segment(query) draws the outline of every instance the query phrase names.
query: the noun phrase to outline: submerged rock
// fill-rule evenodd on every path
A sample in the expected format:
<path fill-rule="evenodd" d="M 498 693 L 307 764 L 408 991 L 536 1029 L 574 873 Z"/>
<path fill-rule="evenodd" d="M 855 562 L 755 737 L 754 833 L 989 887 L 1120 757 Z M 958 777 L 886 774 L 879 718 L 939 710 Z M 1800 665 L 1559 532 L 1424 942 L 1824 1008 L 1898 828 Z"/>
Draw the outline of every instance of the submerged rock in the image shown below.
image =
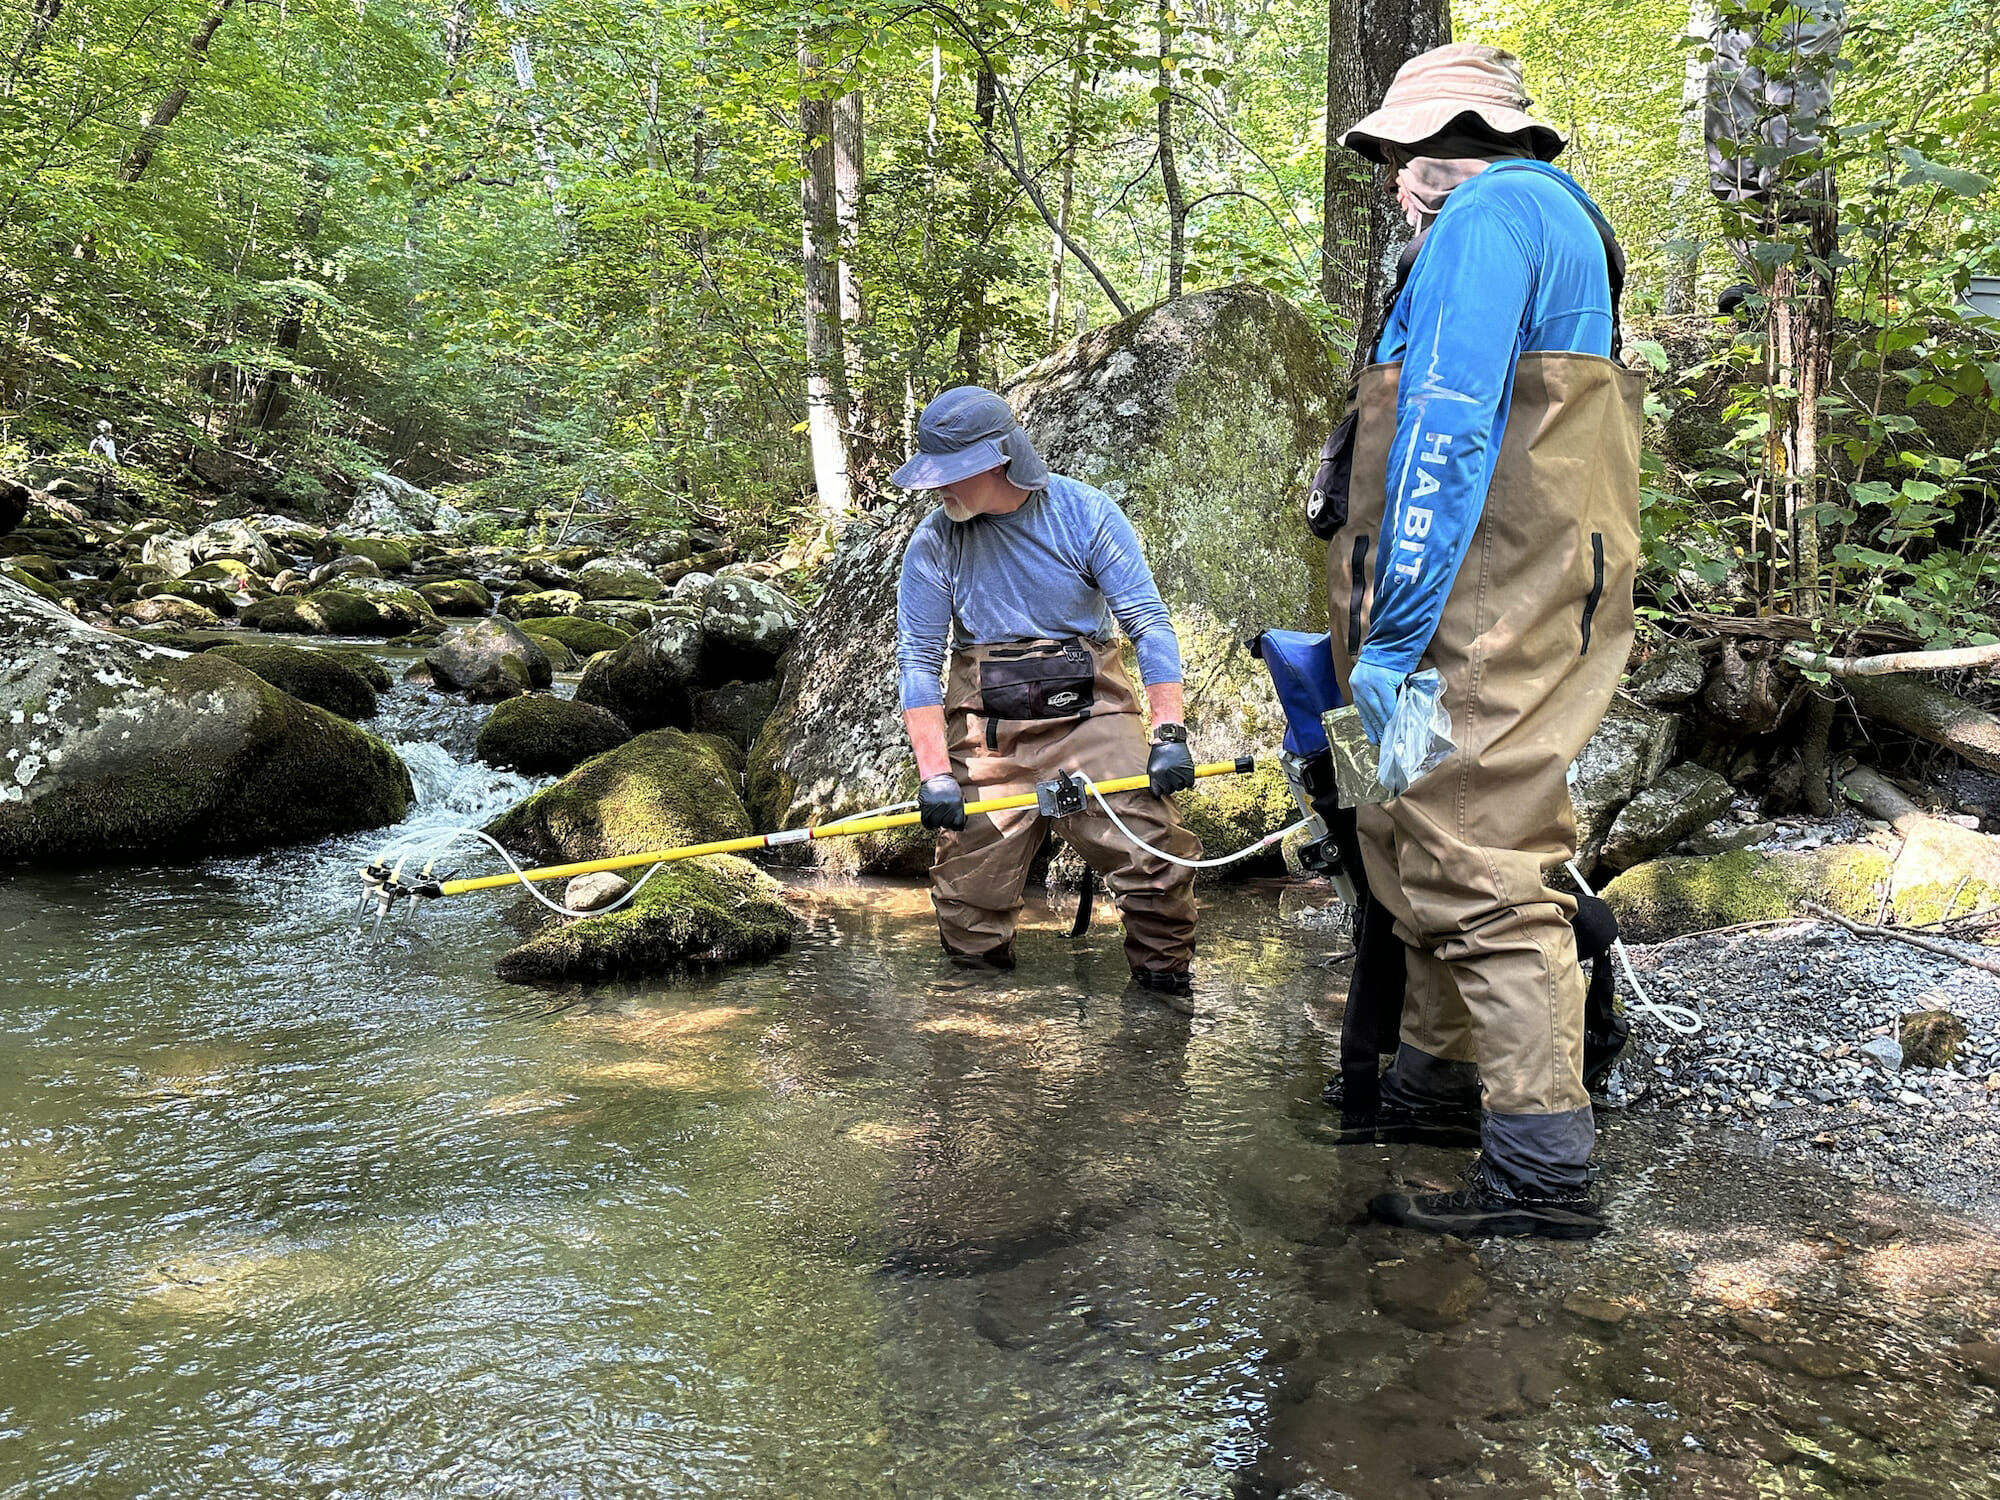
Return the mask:
<path fill-rule="evenodd" d="M 454 628 L 426 652 L 424 660 L 437 687 L 467 693 L 475 702 L 498 702 L 551 684 L 552 670 L 548 656 L 534 640 L 510 621 L 494 616 L 473 625 Z"/>
<path fill-rule="evenodd" d="M 1178 298 L 1091 333 L 1021 374 L 1006 393 L 1052 468 L 1102 488 L 1125 508 L 1139 532 L 1180 636 L 1198 761 L 1275 749 L 1284 724 L 1266 673 L 1240 643 L 1265 627 L 1325 624 L 1324 551 L 1305 528 L 1299 497 L 1341 403 L 1326 342 L 1305 315 L 1262 288 L 1240 285 Z M 901 554 L 925 507 L 908 498 L 846 527 L 786 664 L 778 705 L 751 755 L 751 800 L 762 825 L 788 827 L 913 796 L 916 780 L 901 722 L 894 671 L 895 593 Z M 928 838 L 900 833 L 815 846 L 821 854 L 883 871 L 920 869 L 928 861 Z M 1230 826 L 1229 847 L 1284 826 L 1295 813 L 1266 803 L 1270 826 Z M 1178 800 L 1191 819 L 1224 788 L 1205 783 Z"/>
<path fill-rule="evenodd" d="M 299 701 L 215 652 L 187 656 L 96 630 L 16 588 L 0 582 L 0 636 L 13 648 L 0 656 L 0 861 L 85 859 L 140 851 L 171 850 L 176 856 L 264 847 L 392 823 L 405 813 L 412 795 L 409 773 L 385 743 L 338 717 Z"/>
<path fill-rule="evenodd" d="M 497 976 L 510 982 L 554 984 L 647 975 L 767 958 L 788 949 L 798 922 L 778 897 L 778 883 L 743 860 L 725 855 L 660 867 L 631 902 L 619 910 L 552 927 L 502 956 L 496 965 Z"/>
<path fill-rule="evenodd" d="M 214 647 L 214 654 L 242 665 L 267 682 L 299 699 L 350 720 L 369 718 L 377 712 L 377 694 L 369 679 L 343 660 L 331 654 L 293 646 L 257 643 Z"/>
<path fill-rule="evenodd" d="M 563 775 L 585 761 L 632 739 L 632 731 L 623 721 L 595 706 L 540 695 L 514 698 L 498 705 L 479 731 L 474 752 L 481 761 L 528 775 Z"/>
<path fill-rule="evenodd" d="M 1886 852 L 1868 845 L 1841 845 L 1806 851 L 1742 851 L 1711 857 L 1667 857 L 1641 864 L 1619 875 L 1599 892 L 1616 913 L 1623 936 L 1630 942 L 1653 943 L 1694 932 L 1799 915 L 1808 900 L 1859 919 L 1872 920 L 1880 899 L 1876 892 L 1890 877 L 1893 863 Z"/>
<path fill-rule="evenodd" d="M 525 800 L 490 823 L 484 831 L 535 864 L 584 861 L 749 835 L 752 828 L 735 788 L 735 776 L 714 748 L 697 737 L 670 729 L 643 734 L 582 764 L 561 782 Z"/>

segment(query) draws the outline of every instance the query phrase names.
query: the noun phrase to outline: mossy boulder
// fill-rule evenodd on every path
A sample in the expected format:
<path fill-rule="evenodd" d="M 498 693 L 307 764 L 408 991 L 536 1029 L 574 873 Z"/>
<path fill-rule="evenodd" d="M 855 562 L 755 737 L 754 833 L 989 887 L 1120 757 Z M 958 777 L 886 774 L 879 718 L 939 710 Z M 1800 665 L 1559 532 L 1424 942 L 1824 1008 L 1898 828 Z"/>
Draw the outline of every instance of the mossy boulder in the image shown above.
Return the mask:
<path fill-rule="evenodd" d="M 18 648 L 0 657 L 0 862 L 82 860 L 163 850 L 181 859 L 212 851 L 256 849 L 393 823 L 404 815 L 412 795 L 409 773 L 389 747 L 366 731 L 292 697 L 216 652 L 187 656 L 91 628 L 19 589 L 0 582 L 0 636 Z"/>
<path fill-rule="evenodd" d="M 203 563 L 191 569 L 185 577 L 190 581 L 229 584 L 240 578 L 248 579 L 254 575 L 249 565 L 238 559 L 231 557 Z"/>
<path fill-rule="evenodd" d="M 437 687 L 465 693 L 476 702 L 498 702 L 551 684 L 552 667 L 542 647 L 510 621 L 494 616 L 447 632 L 423 657 Z"/>
<path fill-rule="evenodd" d="M 643 560 L 629 556 L 609 556 L 586 563 L 576 574 L 577 589 L 588 600 L 623 600 L 648 601 L 658 598 L 663 585 Z"/>
<path fill-rule="evenodd" d="M 341 535 L 327 539 L 341 552 L 351 555 L 366 558 L 384 573 L 409 571 L 413 565 L 412 551 L 408 542 L 389 538 Z"/>
<path fill-rule="evenodd" d="M 62 596 L 53 583 L 28 570 L 21 567 L 16 559 L 0 560 L 0 579 L 5 579 L 46 601 L 55 602 Z"/>
<path fill-rule="evenodd" d="M 1667 769 L 1655 782 L 1636 793 L 1617 816 L 1604 840 L 1602 861 L 1614 870 L 1628 869 L 1666 851 L 1728 810 L 1735 792 L 1730 783 L 1710 769 L 1684 761 Z"/>
<path fill-rule="evenodd" d="M 1899 920 L 1907 925 L 1925 925 L 1972 912 L 2000 907 L 2000 840 L 1941 819 L 1923 818 L 1911 826 L 1896 859 L 1891 885 L 1891 905 Z"/>
<path fill-rule="evenodd" d="M 499 600 L 498 609 L 501 614 L 516 621 L 534 618 L 557 617 L 573 615 L 584 602 L 582 595 L 573 590 L 563 589 L 549 589 L 525 594 L 511 594 Z"/>
<path fill-rule="evenodd" d="M 591 658 L 576 691 L 576 700 L 604 708 L 640 731 L 669 727 L 686 728 L 693 723 L 693 693 L 699 680 L 702 643 L 700 625 L 681 615 L 663 615 L 647 629 L 610 653 Z"/>
<path fill-rule="evenodd" d="M 1174 299 L 1083 337 L 1027 370 L 1006 388 L 1008 398 L 1052 469 L 1104 489 L 1134 521 L 1176 626 L 1186 670 L 1196 759 L 1211 760 L 1276 750 L 1285 724 L 1267 675 L 1241 643 L 1266 627 L 1325 627 L 1324 548 L 1305 527 L 1299 499 L 1342 403 L 1326 338 L 1302 312 L 1261 287 L 1238 285 Z M 751 754 L 750 796 L 760 824 L 789 827 L 914 795 L 894 672 L 896 588 L 900 561 L 913 527 L 930 508 L 912 496 L 845 528 L 782 672 L 779 702 Z M 922 841 L 898 838 L 815 845 L 822 858 L 876 870 L 922 868 Z M 1208 782 L 1177 799 L 1189 819 L 1226 789 Z M 1292 809 L 1267 801 L 1269 833 L 1293 819 Z"/>
<path fill-rule="evenodd" d="M 166 593 L 120 605 L 117 611 L 117 620 L 119 624 L 136 626 L 167 625 L 182 628 L 202 628 L 219 624 L 220 616 L 216 611 L 191 599 L 176 594 Z"/>
<path fill-rule="evenodd" d="M 701 596 L 702 679 L 713 686 L 733 681 L 756 682 L 773 677 L 781 657 L 797 637 L 804 613 L 798 604 L 772 585 L 744 576 L 717 577 Z"/>
<path fill-rule="evenodd" d="M 693 700 L 693 722 L 696 730 L 720 736 L 729 741 L 742 753 L 749 750 L 775 706 L 777 695 L 776 685 L 768 681 L 736 682 L 697 693 Z"/>
<path fill-rule="evenodd" d="M 493 606 L 492 595 L 480 584 L 468 578 L 420 584 L 415 590 L 433 612 L 441 616 L 481 616 L 490 612 Z"/>
<path fill-rule="evenodd" d="M 599 707 L 541 695 L 512 699 L 498 705 L 479 731 L 474 750 L 480 761 L 528 775 L 562 775 L 592 757 L 621 745 L 633 737 L 630 727 Z"/>
<path fill-rule="evenodd" d="M 254 596 L 243 594 L 214 583 L 195 580 L 190 577 L 172 582 L 151 583 L 141 586 L 138 592 L 140 600 L 169 596 L 198 604 L 220 618 L 235 617 L 240 606 L 253 601 Z"/>
<path fill-rule="evenodd" d="M 321 635 L 331 633 L 328 621 L 317 605 L 305 598 L 286 595 L 260 601 L 241 611 L 240 623 L 263 633 Z"/>
<path fill-rule="evenodd" d="M 12 568 L 32 576 L 50 585 L 57 585 L 64 581 L 64 574 L 58 565 L 49 557 L 34 553 L 14 554 L 10 559 Z"/>
<path fill-rule="evenodd" d="M 736 777 L 715 749 L 698 738 L 672 729 L 642 734 L 578 767 L 557 784 L 523 801 L 490 823 L 485 831 L 518 854 L 538 864 L 582 861 L 749 835 L 751 824 L 735 789 Z"/>
<path fill-rule="evenodd" d="M 551 639 L 559 642 L 580 657 L 587 657 L 603 651 L 615 651 L 631 639 L 634 633 L 614 624 L 578 617 L 544 617 L 521 622 L 521 629 L 539 639 Z"/>
<path fill-rule="evenodd" d="M 267 682 L 294 697 L 352 721 L 372 717 L 378 709 L 376 691 L 367 678 L 335 655 L 300 647 L 265 643 L 224 645 L 214 649 L 214 654 L 242 665 Z"/>
<path fill-rule="evenodd" d="M 321 615 L 330 634 L 387 638 L 438 628 L 438 621 L 416 593 L 391 586 L 366 588 L 370 580 L 350 579 L 346 588 L 316 590 L 304 597 Z"/>
<path fill-rule="evenodd" d="M 378 693 L 387 693 L 392 689 L 394 680 L 385 665 L 365 648 L 353 646 L 327 645 L 315 648 L 318 654 L 338 660 L 360 676 Z"/>
<path fill-rule="evenodd" d="M 1740 851 L 1709 857 L 1668 857 L 1641 864 L 1619 875 L 1600 891 L 1617 916 L 1623 936 L 1630 941 L 1648 943 L 1705 930 L 1801 915 L 1804 903 L 1811 902 L 1859 919 L 1872 921 L 1880 902 L 1879 892 L 1891 878 L 1894 863 L 1887 852 L 1869 845 L 1836 845 L 1815 850 L 1766 852 Z"/>
<path fill-rule="evenodd" d="M 779 898 L 778 883 L 741 859 L 723 856 L 669 865 L 653 874 L 633 902 L 615 911 L 553 926 L 503 956 L 495 966 L 499 977 L 512 983 L 551 984 L 646 976 L 767 958 L 788 949 L 798 922 Z"/>

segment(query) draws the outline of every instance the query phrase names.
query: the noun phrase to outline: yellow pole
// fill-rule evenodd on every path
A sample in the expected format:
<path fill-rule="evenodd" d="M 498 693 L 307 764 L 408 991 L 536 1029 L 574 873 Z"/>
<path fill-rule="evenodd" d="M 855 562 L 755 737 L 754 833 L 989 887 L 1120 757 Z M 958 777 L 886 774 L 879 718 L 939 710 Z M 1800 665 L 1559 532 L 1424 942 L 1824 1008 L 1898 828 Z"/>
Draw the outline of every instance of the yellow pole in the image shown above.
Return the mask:
<path fill-rule="evenodd" d="M 441 882 L 436 893 L 445 896 L 518 884 L 522 879 L 539 882 L 604 871 L 615 871 L 714 855 L 739 853 L 820 839 L 850 837 L 914 825 L 920 821 L 920 812 L 908 812 L 839 821 L 810 828 L 710 842 L 682 847 L 528 870 L 523 872 Z M 1029 793 L 968 804 L 965 813 L 972 816 L 1037 805 L 1037 794 Z M 1249 772 L 1255 764 L 1248 756 L 1232 761 L 1205 763 L 1195 768 L 1197 778 Z M 1149 785 L 1147 775 L 1138 775 L 1095 784 L 1104 794 L 1143 789 Z"/>

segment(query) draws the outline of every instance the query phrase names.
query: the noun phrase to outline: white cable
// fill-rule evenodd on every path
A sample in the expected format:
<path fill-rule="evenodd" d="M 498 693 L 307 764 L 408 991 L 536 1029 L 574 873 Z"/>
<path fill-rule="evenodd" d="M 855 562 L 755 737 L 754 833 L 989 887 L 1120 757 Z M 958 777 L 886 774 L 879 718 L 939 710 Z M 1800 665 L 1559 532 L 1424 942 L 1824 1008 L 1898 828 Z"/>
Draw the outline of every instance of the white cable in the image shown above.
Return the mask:
<path fill-rule="evenodd" d="M 663 863 L 655 863 L 615 901 L 600 907 L 589 909 L 572 909 L 544 895 L 505 848 L 482 830 L 460 827 L 422 844 L 402 846 L 393 851 L 403 856 L 398 865 L 417 854 L 433 855 L 465 836 L 474 838 L 486 844 L 499 854 L 519 882 L 538 902 L 552 911 L 568 917 L 583 917 L 607 914 L 631 902 L 653 875 L 663 868 Z"/>
<path fill-rule="evenodd" d="M 1704 1023 L 1700 1014 L 1691 1008 L 1671 1003 L 1652 1001 L 1637 976 L 1622 938 L 1614 937 L 1613 944 L 1635 999 L 1628 999 L 1625 1006 L 1626 1013 L 1649 1015 L 1668 1028 L 1684 1036 L 1693 1035 L 1701 1030 Z M 1565 867 L 1581 891 L 1593 897 L 1597 895 L 1584 878 L 1575 862 L 1572 858 L 1565 862 Z"/>
<path fill-rule="evenodd" d="M 1080 773 L 1075 773 L 1124 837 L 1139 849 L 1176 866 L 1192 869 L 1206 869 L 1222 867 L 1252 856 L 1278 843 L 1292 833 L 1307 826 L 1310 820 L 1304 819 L 1261 839 L 1230 855 L 1204 860 L 1190 860 L 1173 855 L 1148 843 L 1129 828 L 1111 807 L 1094 781 Z"/>

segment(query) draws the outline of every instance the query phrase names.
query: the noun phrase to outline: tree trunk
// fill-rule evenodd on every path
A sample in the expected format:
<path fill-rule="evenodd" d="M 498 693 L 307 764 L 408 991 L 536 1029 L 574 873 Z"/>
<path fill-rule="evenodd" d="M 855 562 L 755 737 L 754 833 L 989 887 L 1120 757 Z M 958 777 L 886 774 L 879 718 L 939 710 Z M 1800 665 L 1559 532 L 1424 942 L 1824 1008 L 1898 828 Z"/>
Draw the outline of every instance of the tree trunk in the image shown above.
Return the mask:
<path fill-rule="evenodd" d="M 1354 326 L 1357 342 L 1352 364 L 1355 371 L 1372 359 L 1371 339 L 1381 320 L 1396 261 L 1411 233 L 1383 172 L 1337 144 L 1337 136 L 1377 105 L 1403 62 L 1451 39 L 1449 0 L 1329 0 L 1325 185 L 1328 191 L 1322 249 L 1322 288 L 1331 306 Z"/>
<path fill-rule="evenodd" d="M 850 508 L 849 471 L 846 443 L 848 417 L 839 306 L 840 237 L 836 206 L 833 106 L 823 92 L 823 60 L 803 38 L 798 53 L 801 78 L 800 119 L 802 138 L 802 258 L 804 275 L 807 412 L 814 475 L 820 509 L 831 519 L 846 515 Z"/>
<path fill-rule="evenodd" d="M 1083 74 L 1081 55 L 1072 61 L 1066 105 L 1064 146 L 1062 155 L 1057 225 L 1051 232 L 1049 284 L 1046 326 L 1046 350 L 1053 351 L 1062 341 L 1061 303 L 1066 256 L 1064 238 L 1070 231 L 1073 210 L 1075 159 L 1079 136 Z"/>
<path fill-rule="evenodd" d="M 329 191 L 330 175 L 326 158 L 310 151 L 303 157 L 301 195 L 294 220 L 299 250 L 309 256 L 318 238 Z M 292 370 L 273 368 L 264 371 L 253 399 L 254 409 L 253 426 L 262 433 L 278 421 L 290 403 L 294 377 Z M 285 304 L 274 331 L 273 345 L 279 353 L 289 358 L 296 356 L 302 340 L 307 301 L 298 291 L 287 292 Z"/>
<path fill-rule="evenodd" d="M 859 272 L 859 252 L 863 228 L 866 185 L 865 119 L 862 94 L 856 90 L 835 99 L 832 110 L 832 144 L 835 211 L 839 243 L 838 284 L 844 372 L 849 410 L 848 441 L 850 482 L 871 472 L 878 433 L 868 392 L 863 333 L 871 320 Z"/>
<path fill-rule="evenodd" d="M 1917 677 L 1878 676 L 1841 679 L 1858 710 L 1866 716 L 1942 746 L 1978 768 L 2000 774 L 2000 719 Z"/>
<path fill-rule="evenodd" d="M 531 53 L 526 40 L 517 37 L 510 41 L 509 50 L 519 92 L 526 103 L 525 112 L 534 154 L 541 170 L 546 190 L 565 245 L 571 242 L 573 231 L 564 202 L 560 181 L 544 118 L 533 102 L 536 86 Z M 501 14 L 511 25 L 519 17 L 515 0 L 496 0 Z"/>
<path fill-rule="evenodd" d="M 1696 41 L 1706 42 L 1715 26 L 1714 0 L 1690 0 L 1686 35 L 1690 42 L 1685 51 L 1681 117 L 1677 133 L 1677 158 L 1679 166 L 1670 190 L 1667 216 L 1672 234 L 1662 308 L 1670 316 L 1692 311 L 1701 249 L 1699 226 L 1704 203 L 1700 188 L 1706 176 L 1706 150 L 1702 127 L 1702 107 L 1706 94 L 1707 68 Z"/>
<path fill-rule="evenodd" d="M 985 248 L 994 228 L 996 191 L 993 176 L 999 148 L 995 136 L 998 112 L 998 81 L 991 67 L 982 66 L 977 77 L 975 96 L 975 124 L 984 152 L 972 192 L 972 237 L 980 248 L 979 260 L 983 265 Z M 960 378 L 964 384 L 984 384 L 986 357 L 985 347 L 989 310 L 987 305 L 988 279 L 983 269 L 974 269 L 963 279 L 957 357 Z"/>
<path fill-rule="evenodd" d="M 1172 109 L 1174 73 L 1172 69 L 1172 35 L 1168 0 L 1160 0 L 1158 14 L 1160 67 L 1158 85 L 1162 95 L 1157 102 L 1157 148 L 1168 221 L 1167 295 L 1171 300 L 1182 295 L 1185 253 L 1186 200 L 1180 184 L 1175 149 Z"/>
<path fill-rule="evenodd" d="M 34 0 L 29 16 L 27 28 L 10 63 L 4 88 L 0 90 L 0 97 L 13 97 L 18 80 L 31 64 L 46 42 L 47 37 L 63 8 L 64 0 Z"/>

